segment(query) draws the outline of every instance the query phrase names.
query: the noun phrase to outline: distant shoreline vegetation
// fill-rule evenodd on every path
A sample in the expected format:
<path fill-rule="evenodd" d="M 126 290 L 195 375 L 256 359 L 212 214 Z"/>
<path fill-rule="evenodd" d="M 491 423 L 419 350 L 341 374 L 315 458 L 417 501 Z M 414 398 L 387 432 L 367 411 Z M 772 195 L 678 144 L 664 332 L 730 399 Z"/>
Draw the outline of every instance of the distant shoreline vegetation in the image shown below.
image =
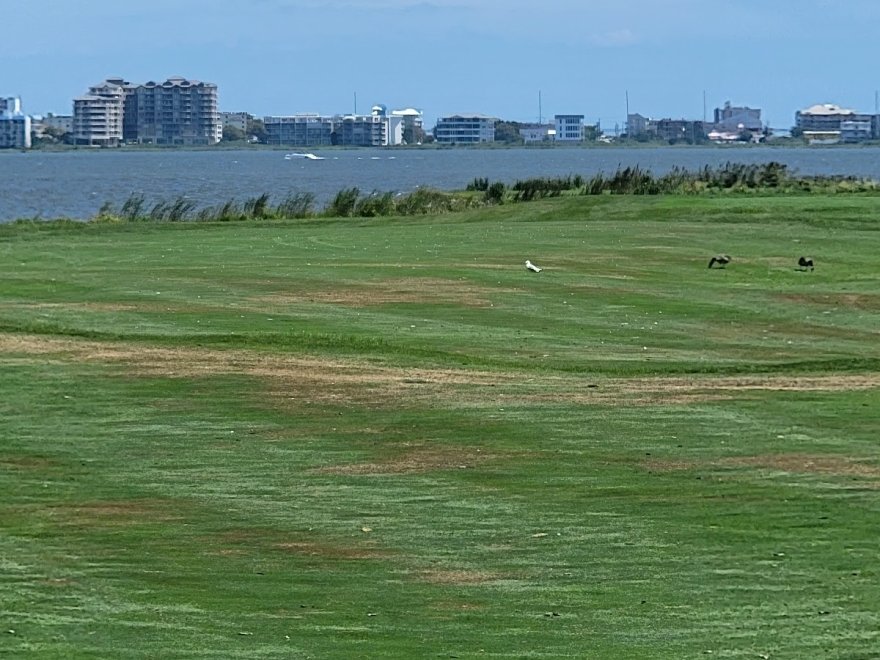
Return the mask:
<path fill-rule="evenodd" d="M 462 191 L 448 192 L 426 187 L 408 193 L 378 192 L 365 193 L 356 187 L 343 188 L 322 208 L 317 207 L 315 194 L 307 192 L 294 193 L 274 203 L 268 193 L 240 201 L 231 199 L 217 205 L 201 206 L 185 195 L 169 200 L 150 201 L 143 194 L 133 194 L 119 206 L 107 201 L 94 216 L 86 220 L 29 218 L 17 220 L 6 224 L 69 222 L 76 223 L 219 222 L 268 220 L 435 215 L 506 204 L 515 204 L 562 196 L 630 195 L 684 195 L 817 194 L 880 193 L 880 182 L 851 176 L 803 176 L 792 174 L 783 163 L 743 164 L 729 162 L 721 166 L 689 170 L 677 167 L 660 176 L 637 166 L 617 169 L 612 175 L 601 173 L 588 177 L 578 175 L 518 180 L 512 185 L 477 177 Z"/>

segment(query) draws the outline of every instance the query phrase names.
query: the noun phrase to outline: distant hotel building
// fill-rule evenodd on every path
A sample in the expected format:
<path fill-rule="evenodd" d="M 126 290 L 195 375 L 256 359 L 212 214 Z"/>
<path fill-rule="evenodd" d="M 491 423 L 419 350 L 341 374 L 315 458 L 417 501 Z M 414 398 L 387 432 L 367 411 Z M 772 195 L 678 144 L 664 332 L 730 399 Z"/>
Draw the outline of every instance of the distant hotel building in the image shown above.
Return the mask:
<path fill-rule="evenodd" d="M 222 126 L 217 104 L 217 85 L 172 77 L 163 83 L 148 82 L 142 85 L 134 85 L 119 78 L 112 78 L 91 88 L 88 94 L 74 99 L 73 138 L 76 144 L 99 146 L 117 146 L 123 142 L 165 145 L 208 145 L 218 143 L 222 136 Z"/>
<path fill-rule="evenodd" d="M 22 112 L 20 98 L 16 97 L 8 98 L 0 98 L 0 148 L 12 148 L 27 149 L 31 147 L 31 119 Z"/>
<path fill-rule="evenodd" d="M 554 116 L 555 122 L 555 141 L 560 142 L 578 142 L 583 141 L 584 115 L 573 115 L 559 114 Z"/>
<path fill-rule="evenodd" d="M 495 142 L 495 125 L 497 118 L 479 114 L 458 114 L 439 118 L 434 129 L 435 140 L 442 144 L 473 144 L 489 142 Z"/>
<path fill-rule="evenodd" d="M 853 143 L 880 138 L 880 115 L 865 114 L 833 104 L 817 104 L 795 113 L 795 126 L 802 131 L 804 139 L 813 143 L 831 143 L 842 142 Z"/>

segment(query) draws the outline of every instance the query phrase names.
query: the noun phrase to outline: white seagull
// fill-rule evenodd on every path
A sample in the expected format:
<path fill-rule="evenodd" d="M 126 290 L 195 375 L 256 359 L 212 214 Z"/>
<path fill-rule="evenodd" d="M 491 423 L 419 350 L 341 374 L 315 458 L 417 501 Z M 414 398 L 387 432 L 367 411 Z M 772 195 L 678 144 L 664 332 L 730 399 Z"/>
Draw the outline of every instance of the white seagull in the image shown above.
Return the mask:
<path fill-rule="evenodd" d="M 532 271 L 538 273 L 542 271 L 542 268 L 539 267 L 534 264 L 529 260 L 526 260 L 525 265 L 527 269 Z"/>

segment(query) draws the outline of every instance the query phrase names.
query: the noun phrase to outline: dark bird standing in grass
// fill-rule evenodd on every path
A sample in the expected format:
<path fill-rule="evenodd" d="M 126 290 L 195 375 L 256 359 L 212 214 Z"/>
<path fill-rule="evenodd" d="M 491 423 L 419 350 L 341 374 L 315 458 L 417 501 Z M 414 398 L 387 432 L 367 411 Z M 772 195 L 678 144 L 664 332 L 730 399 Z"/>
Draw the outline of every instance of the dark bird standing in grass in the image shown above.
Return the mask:
<path fill-rule="evenodd" d="M 798 264 L 801 270 L 810 270 L 810 271 L 814 270 L 814 264 L 812 258 L 806 257 L 801 256 L 798 261 Z"/>
<path fill-rule="evenodd" d="M 727 265 L 731 261 L 731 257 L 725 254 L 721 254 L 712 257 L 709 262 L 708 268 L 712 268 L 716 263 L 722 268 Z"/>

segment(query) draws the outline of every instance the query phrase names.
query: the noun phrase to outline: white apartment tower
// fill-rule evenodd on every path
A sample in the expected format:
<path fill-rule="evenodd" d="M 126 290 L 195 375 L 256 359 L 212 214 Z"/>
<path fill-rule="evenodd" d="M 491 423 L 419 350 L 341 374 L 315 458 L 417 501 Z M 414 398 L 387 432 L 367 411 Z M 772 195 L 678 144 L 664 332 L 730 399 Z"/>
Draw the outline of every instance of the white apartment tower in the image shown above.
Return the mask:
<path fill-rule="evenodd" d="M 22 112 L 20 98 L 16 97 L 8 98 L 0 98 L 0 148 L 10 148 L 27 149 L 31 147 L 31 119 Z"/>

